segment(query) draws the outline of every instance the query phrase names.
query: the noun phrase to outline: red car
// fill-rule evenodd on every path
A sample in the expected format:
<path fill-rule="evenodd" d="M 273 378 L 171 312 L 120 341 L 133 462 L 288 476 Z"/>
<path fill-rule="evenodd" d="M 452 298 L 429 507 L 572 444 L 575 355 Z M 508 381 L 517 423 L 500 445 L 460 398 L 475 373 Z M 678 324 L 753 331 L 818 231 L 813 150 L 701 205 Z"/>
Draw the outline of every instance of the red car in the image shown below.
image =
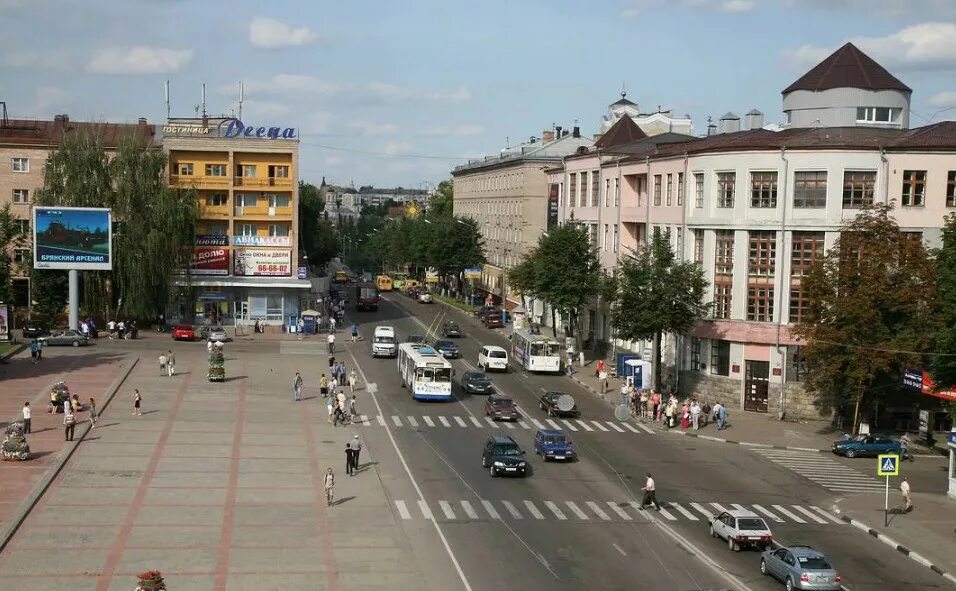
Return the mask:
<path fill-rule="evenodd" d="M 195 340 L 196 334 L 192 326 L 183 324 L 177 324 L 172 331 L 172 338 L 175 340 L 185 340 L 190 341 Z"/>

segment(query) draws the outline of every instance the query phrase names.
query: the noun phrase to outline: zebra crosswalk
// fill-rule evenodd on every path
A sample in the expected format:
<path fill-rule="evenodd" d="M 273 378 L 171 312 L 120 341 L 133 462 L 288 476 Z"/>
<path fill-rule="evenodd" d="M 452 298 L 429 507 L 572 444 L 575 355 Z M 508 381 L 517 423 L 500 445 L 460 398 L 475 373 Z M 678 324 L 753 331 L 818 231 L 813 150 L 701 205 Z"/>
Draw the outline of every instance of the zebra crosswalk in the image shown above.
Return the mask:
<path fill-rule="evenodd" d="M 537 419 L 528 415 L 515 422 L 495 421 L 488 417 L 463 416 L 425 415 L 420 416 L 406 415 L 357 415 L 353 420 L 354 425 L 405 428 L 469 428 L 507 430 L 525 430 L 552 429 L 577 432 L 631 433 L 645 435 L 653 435 L 657 433 L 652 428 L 640 423 L 575 419 Z"/>
<path fill-rule="evenodd" d="M 847 466 L 824 454 L 817 452 L 804 452 L 792 450 L 771 449 L 755 448 L 753 451 L 782 466 L 832 491 L 840 493 L 884 492 L 884 484 L 872 477 Z"/>
<path fill-rule="evenodd" d="M 577 522 L 628 522 L 646 520 L 636 501 L 606 501 L 590 500 L 586 501 L 528 500 L 492 500 L 480 499 L 476 501 L 462 500 L 414 501 L 394 500 L 395 510 L 402 520 L 424 519 L 445 522 L 501 520 L 543 521 L 547 520 Z M 685 503 L 664 503 L 657 514 L 669 522 L 681 521 L 707 523 L 720 512 L 733 510 L 750 511 L 764 517 L 772 527 L 776 524 L 789 523 L 818 526 L 829 525 L 845 525 L 844 521 L 815 505 L 751 504 L 723 504 L 715 502 L 689 502 Z"/>

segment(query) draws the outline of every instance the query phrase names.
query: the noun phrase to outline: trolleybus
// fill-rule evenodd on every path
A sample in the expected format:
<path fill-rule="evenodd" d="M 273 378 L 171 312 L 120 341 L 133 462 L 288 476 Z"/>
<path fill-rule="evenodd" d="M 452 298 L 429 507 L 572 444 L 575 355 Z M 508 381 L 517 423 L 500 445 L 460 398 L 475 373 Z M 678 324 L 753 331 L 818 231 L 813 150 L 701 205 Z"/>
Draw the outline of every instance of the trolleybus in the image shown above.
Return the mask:
<path fill-rule="evenodd" d="M 511 337 L 512 341 L 512 355 L 526 370 L 534 372 L 561 372 L 561 346 L 556 340 L 540 333 L 532 333 L 527 329 L 520 329 L 514 331 Z"/>
<path fill-rule="evenodd" d="M 404 343 L 399 346 L 397 357 L 397 365 L 403 387 L 409 388 L 415 400 L 452 400 L 451 382 L 453 370 L 450 362 L 445 359 L 441 354 L 431 347 L 421 345 L 417 343 Z"/>

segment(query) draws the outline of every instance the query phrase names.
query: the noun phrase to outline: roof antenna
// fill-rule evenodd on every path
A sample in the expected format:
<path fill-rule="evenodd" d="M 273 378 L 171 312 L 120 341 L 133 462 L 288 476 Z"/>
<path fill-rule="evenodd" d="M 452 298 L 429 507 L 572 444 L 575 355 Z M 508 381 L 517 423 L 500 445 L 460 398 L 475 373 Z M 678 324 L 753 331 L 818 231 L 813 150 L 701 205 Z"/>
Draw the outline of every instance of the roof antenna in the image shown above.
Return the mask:
<path fill-rule="evenodd" d="M 239 91 L 238 112 L 238 116 L 237 118 L 241 120 L 242 114 L 242 108 L 244 100 L 244 88 L 243 83 L 241 80 L 239 83 Z"/>
<path fill-rule="evenodd" d="M 169 80 L 165 80 L 165 101 L 167 113 L 167 121 L 170 117 L 171 110 L 170 107 L 170 84 Z"/>
<path fill-rule="evenodd" d="M 626 83 L 624 82 L 622 82 L 621 96 L 623 100 L 624 98 L 625 100 L 627 92 L 626 89 Z"/>
<path fill-rule="evenodd" d="M 202 104 L 202 116 L 204 119 L 207 118 L 206 103 L 206 87 L 205 83 L 202 83 L 201 106 Z"/>

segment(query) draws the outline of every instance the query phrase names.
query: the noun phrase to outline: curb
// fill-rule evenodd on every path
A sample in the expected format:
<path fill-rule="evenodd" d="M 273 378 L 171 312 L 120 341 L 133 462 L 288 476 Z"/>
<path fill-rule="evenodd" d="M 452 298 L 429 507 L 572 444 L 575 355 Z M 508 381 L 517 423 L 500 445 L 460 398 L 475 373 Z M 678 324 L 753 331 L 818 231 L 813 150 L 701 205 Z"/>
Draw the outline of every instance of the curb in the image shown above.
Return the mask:
<path fill-rule="evenodd" d="M 28 347 L 28 343 L 22 343 L 12 348 L 10 351 L 0 356 L 0 360 L 5 362 Z"/>
<path fill-rule="evenodd" d="M 847 523 L 861 530 L 916 562 L 928 568 L 948 581 L 952 583 L 956 584 L 956 576 L 937 566 L 921 555 L 913 551 L 909 548 L 897 542 L 888 536 L 860 521 L 845 515 L 841 514 L 837 517 Z"/>
<path fill-rule="evenodd" d="M 78 438 L 65 447 L 58 460 L 48 468 L 42 479 L 35 486 L 28 496 L 21 502 L 16 511 L 4 525 L 0 533 L 0 552 L 2 552 L 31 512 L 62 470 L 91 429 L 88 422 L 84 422 L 85 429 L 80 432 Z M 139 360 L 136 356 L 114 381 L 110 386 L 100 406 L 100 415 L 106 409 Z"/>

